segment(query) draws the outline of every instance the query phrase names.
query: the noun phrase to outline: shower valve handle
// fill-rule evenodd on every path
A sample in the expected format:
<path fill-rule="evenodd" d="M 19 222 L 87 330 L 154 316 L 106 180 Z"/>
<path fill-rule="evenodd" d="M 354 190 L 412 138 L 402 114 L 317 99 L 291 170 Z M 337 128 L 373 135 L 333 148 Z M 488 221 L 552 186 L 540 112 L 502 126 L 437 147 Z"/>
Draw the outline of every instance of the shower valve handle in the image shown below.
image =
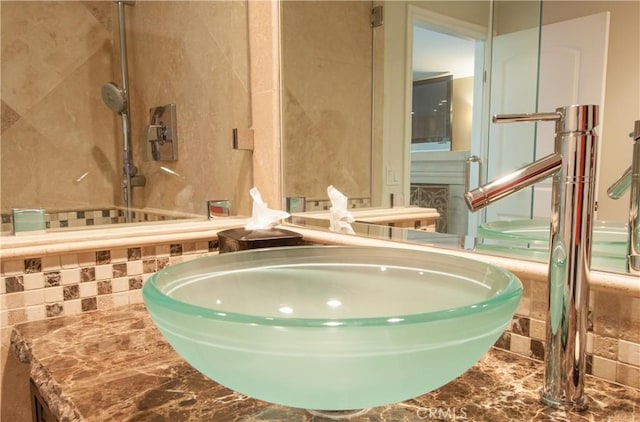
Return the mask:
<path fill-rule="evenodd" d="M 147 126 L 147 140 L 150 142 L 158 142 L 161 144 L 172 141 L 171 133 L 168 129 L 168 127 L 161 122 L 160 124 L 152 124 Z"/>
<path fill-rule="evenodd" d="M 155 161 L 174 161 L 178 159 L 178 145 L 177 120 L 176 105 L 173 103 L 162 106 L 154 107 L 149 110 L 149 123 L 146 127 L 145 139 L 147 144 L 148 158 Z"/>

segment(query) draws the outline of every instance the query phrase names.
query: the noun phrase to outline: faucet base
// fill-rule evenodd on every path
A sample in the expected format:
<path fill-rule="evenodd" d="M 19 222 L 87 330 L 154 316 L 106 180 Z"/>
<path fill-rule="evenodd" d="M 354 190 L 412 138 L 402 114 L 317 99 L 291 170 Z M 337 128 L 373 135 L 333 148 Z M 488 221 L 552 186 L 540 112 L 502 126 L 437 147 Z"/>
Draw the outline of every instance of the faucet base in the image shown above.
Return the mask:
<path fill-rule="evenodd" d="M 636 275 L 640 275 L 640 255 L 629 255 L 628 258 L 628 273 Z"/>
<path fill-rule="evenodd" d="M 567 411 L 571 410 L 580 412 L 586 410 L 588 407 L 588 402 L 587 397 L 583 396 L 578 400 L 574 402 L 570 401 L 559 400 L 549 395 L 542 388 L 540 391 L 540 400 L 543 405 L 551 407 L 557 409 L 561 409 Z"/>
<path fill-rule="evenodd" d="M 314 416 L 318 416 L 324 419 L 324 418 L 334 420 L 350 419 L 359 416 L 363 415 L 367 413 L 371 410 L 369 407 L 364 409 L 353 410 L 339 411 L 333 411 L 315 410 L 307 409 L 307 412 Z"/>

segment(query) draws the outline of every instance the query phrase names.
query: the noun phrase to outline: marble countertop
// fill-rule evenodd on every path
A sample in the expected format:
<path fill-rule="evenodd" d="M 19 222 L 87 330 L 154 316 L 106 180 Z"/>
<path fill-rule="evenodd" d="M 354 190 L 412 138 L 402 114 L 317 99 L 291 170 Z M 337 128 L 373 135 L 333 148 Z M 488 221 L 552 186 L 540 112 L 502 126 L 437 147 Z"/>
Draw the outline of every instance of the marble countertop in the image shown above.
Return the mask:
<path fill-rule="evenodd" d="M 11 340 L 12 348 L 22 362 L 30 362 L 32 379 L 54 414 L 62 421 L 84 420 L 89 421 L 211 421 L 220 422 L 295 421 L 316 422 L 330 420 L 299 409 L 287 408 L 252 399 L 232 391 L 208 379 L 195 370 L 174 352 L 152 323 L 144 306 L 140 304 L 113 309 L 26 323 L 14 327 Z M 485 357 L 462 376 L 440 389 L 408 401 L 369 410 L 366 414 L 350 419 L 355 422 L 416 421 L 432 420 L 447 421 L 461 420 L 480 421 L 640 421 L 640 391 L 588 377 L 585 389 L 590 400 L 590 408 L 582 414 L 546 409 L 538 401 L 538 390 L 542 384 L 543 366 L 540 362 L 493 348 Z"/>

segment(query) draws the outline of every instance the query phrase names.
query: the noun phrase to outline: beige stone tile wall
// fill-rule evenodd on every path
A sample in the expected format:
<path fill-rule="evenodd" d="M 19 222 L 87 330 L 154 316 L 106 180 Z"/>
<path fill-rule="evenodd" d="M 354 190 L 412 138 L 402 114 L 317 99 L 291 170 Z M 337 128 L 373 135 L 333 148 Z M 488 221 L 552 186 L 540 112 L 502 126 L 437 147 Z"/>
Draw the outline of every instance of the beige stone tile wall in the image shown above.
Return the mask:
<path fill-rule="evenodd" d="M 145 127 L 148 123 L 149 108 L 175 102 L 177 108 L 179 156 L 176 162 L 162 162 L 137 160 L 140 171 L 147 177 L 147 184 L 134 199 L 134 205 L 204 214 L 207 200 L 226 199 L 232 202 L 231 214 L 249 215 L 251 208 L 251 199 L 248 192 L 253 184 L 251 151 L 233 150 L 233 128 L 249 129 L 251 125 L 251 87 L 249 61 L 247 3 L 243 1 L 149 1 L 136 3 L 134 7 L 127 9 L 131 96 L 135 157 L 146 157 Z"/>
<path fill-rule="evenodd" d="M 615 292 L 610 293 L 598 290 L 591 290 L 590 298 L 589 326 L 587 336 L 587 373 L 605 379 L 636 388 L 640 388 L 640 299 Z M 522 277 L 524 291 L 522 299 L 511 325 L 496 345 L 501 348 L 540 360 L 544 360 L 547 299 L 546 282 Z"/>
<path fill-rule="evenodd" d="M 259 189 L 263 199 L 271 208 L 284 208 L 283 199 L 282 180 L 281 115 L 280 62 L 280 20 L 278 2 L 253 1 L 248 3 L 251 89 L 251 104 L 252 124 L 254 131 L 253 173 L 255 186 Z"/>
<path fill-rule="evenodd" d="M 122 157 L 121 119 L 102 102 L 100 88 L 111 80 L 121 87 L 118 23 L 115 3 L 111 1 L 2 1 L 1 6 L 2 143 L 1 148 L 1 171 L 2 213 L 7 214 L 12 208 L 37 207 L 60 209 L 82 209 L 88 205 L 102 208 L 122 205 L 121 177 Z M 252 185 L 252 152 L 232 149 L 232 129 L 251 127 L 251 113 L 247 13 L 247 2 L 195 1 L 146 1 L 125 7 L 129 64 L 130 99 L 134 163 L 147 179 L 147 185 L 134 190 L 134 208 L 150 207 L 205 215 L 207 199 L 228 199 L 232 201 L 232 213 L 246 215 L 251 211 L 249 191 Z M 146 148 L 145 127 L 149 122 L 149 108 L 176 102 L 178 115 L 179 159 L 175 162 L 145 161 Z"/>
<path fill-rule="evenodd" d="M 2 1 L 1 6 L 1 71 L 2 139 L 0 155 L 1 172 L 2 212 L 18 207 L 36 207 L 73 208 L 86 204 L 102 205 L 118 203 L 118 170 L 116 165 L 117 149 L 116 117 L 102 102 L 99 89 L 103 83 L 114 79 L 112 68 L 113 55 L 112 30 L 110 11 L 111 2 L 41 2 Z"/>
<path fill-rule="evenodd" d="M 365 2 L 319 2 L 287 1 L 281 3 L 282 15 L 282 77 L 284 152 L 284 195 L 290 197 L 327 198 L 326 187 L 331 184 L 348 197 L 370 197 L 371 154 L 372 70 L 372 32 L 369 20 L 371 3 Z"/>

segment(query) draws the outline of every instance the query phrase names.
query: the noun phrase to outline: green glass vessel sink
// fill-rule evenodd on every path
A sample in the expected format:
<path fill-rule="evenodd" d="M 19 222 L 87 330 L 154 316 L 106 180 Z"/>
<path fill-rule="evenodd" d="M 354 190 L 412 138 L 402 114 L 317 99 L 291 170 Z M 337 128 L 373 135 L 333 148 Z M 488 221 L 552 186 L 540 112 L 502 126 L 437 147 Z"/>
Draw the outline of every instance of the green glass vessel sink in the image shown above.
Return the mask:
<path fill-rule="evenodd" d="M 548 248 L 550 228 L 550 222 L 546 219 L 530 219 L 526 220 L 494 221 L 483 224 L 478 227 L 478 237 L 482 238 L 485 243 L 479 243 L 475 248 L 480 252 L 492 253 L 537 261 L 548 261 Z M 608 271 L 625 271 L 628 240 L 628 233 L 627 224 L 622 222 L 594 221 L 592 243 L 592 268 Z"/>
<path fill-rule="evenodd" d="M 549 242 L 550 224 L 549 219 L 529 219 L 525 220 L 495 221 L 483 224 L 478 227 L 478 236 L 484 238 L 509 240 L 529 242 L 541 242 L 545 244 Z M 593 228 L 593 238 L 592 243 L 595 249 L 605 253 L 626 253 L 628 231 L 627 224 L 620 222 L 594 221 Z"/>
<path fill-rule="evenodd" d="M 522 295 L 522 285 L 514 275 L 502 269 L 476 261 L 441 254 L 389 248 L 335 246 L 302 246 L 252 250 L 206 257 L 169 267 L 153 275 L 143 286 L 143 297 L 152 320 L 175 350 L 196 369 L 217 382 L 243 394 L 272 403 L 299 408 L 335 411 L 372 407 L 406 400 L 438 388 L 465 372 L 487 352 L 510 322 Z"/>

